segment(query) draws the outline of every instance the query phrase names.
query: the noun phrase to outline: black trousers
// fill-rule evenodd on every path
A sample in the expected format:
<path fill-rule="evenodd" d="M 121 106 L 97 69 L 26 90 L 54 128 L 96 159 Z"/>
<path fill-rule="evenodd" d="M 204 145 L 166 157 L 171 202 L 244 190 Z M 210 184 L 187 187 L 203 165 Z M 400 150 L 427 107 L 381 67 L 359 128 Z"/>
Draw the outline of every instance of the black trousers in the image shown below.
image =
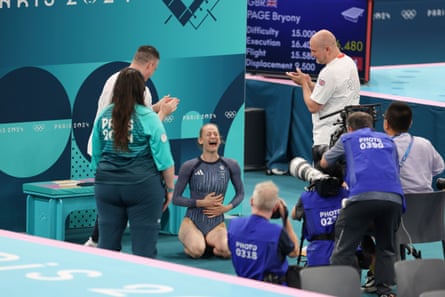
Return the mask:
<path fill-rule="evenodd" d="M 365 235 L 369 232 L 370 223 L 374 225 L 375 243 L 376 258 L 375 273 L 377 292 L 379 294 L 389 293 L 388 284 L 394 283 L 395 276 L 394 263 L 396 255 L 395 234 L 399 226 L 402 212 L 402 205 L 393 202 L 380 200 L 367 200 L 348 203 L 346 207 L 342 209 L 336 222 L 335 229 L 335 246 L 329 262 L 334 265 L 347 265 L 356 266 L 356 257 L 354 257 L 356 249 Z"/>

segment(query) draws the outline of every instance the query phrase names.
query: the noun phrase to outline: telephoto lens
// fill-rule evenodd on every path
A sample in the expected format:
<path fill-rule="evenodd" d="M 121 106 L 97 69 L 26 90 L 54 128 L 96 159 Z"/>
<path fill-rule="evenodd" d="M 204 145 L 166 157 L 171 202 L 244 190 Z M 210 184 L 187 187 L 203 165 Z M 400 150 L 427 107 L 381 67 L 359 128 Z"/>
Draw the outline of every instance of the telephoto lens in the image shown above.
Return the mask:
<path fill-rule="evenodd" d="M 307 182 L 310 184 L 310 188 L 314 187 L 321 197 L 325 197 L 334 196 L 338 195 L 341 184 L 341 182 L 338 178 L 322 172 L 312 166 L 304 159 L 300 157 L 296 157 L 290 161 L 290 174 L 295 177 Z"/>
<path fill-rule="evenodd" d="M 310 183 L 312 183 L 315 181 L 320 179 L 329 177 L 329 175 L 323 173 L 312 166 L 305 159 L 300 157 L 295 157 L 297 158 L 292 159 L 289 166 L 291 175 L 301 180 L 306 181 Z"/>

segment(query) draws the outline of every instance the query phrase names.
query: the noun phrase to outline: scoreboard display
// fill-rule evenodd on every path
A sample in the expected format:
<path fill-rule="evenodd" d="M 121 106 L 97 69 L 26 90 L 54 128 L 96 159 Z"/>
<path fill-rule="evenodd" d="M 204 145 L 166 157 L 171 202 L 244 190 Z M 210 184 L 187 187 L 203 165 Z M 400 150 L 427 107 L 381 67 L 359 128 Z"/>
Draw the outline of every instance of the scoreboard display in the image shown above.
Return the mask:
<path fill-rule="evenodd" d="M 362 83 L 369 82 L 373 4 L 373 0 L 248 0 L 246 51 L 246 72 L 253 74 L 259 74 L 267 76 L 284 77 L 286 71 L 293 71 L 298 68 L 315 78 L 324 65 L 317 64 L 315 58 L 311 56 L 309 42 L 311 36 L 319 30 L 326 29 L 330 31 L 336 36 L 338 45 L 341 51 L 350 56 L 357 64 L 360 79 Z"/>

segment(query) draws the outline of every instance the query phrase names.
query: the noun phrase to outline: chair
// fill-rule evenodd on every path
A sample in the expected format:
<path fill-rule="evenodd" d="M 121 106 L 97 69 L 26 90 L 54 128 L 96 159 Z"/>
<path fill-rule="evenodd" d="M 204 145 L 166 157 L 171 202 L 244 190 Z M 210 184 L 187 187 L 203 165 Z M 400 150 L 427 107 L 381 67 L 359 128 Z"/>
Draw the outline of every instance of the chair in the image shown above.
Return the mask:
<path fill-rule="evenodd" d="M 406 202 L 406 212 L 402 215 L 402 219 L 400 227 L 396 234 L 396 242 L 399 247 L 400 253 L 400 259 L 404 260 L 406 257 L 405 250 L 408 246 L 409 253 L 412 253 L 415 258 L 421 258 L 420 252 L 415 251 L 411 248 L 412 244 L 417 243 L 437 242 L 441 240 L 442 244 L 443 257 L 445 258 L 445 225 L 444 221 L 445 199 L 445 191 L 435 191 L 437 192 L 405 194 Z"/>
<path fill-rule="evenodd" d="M 445 290 L 436 290 L 432 291 L 428 291 L 423 293 L 418 296 L 420 297 L 444 297 L 445 295 Z"/>
<path fill-rule="evenodd" d="M 360 297 L 361 295 L 359 271 L 351 266 L 339 265 L 330 265 L 328 266 L 320 266 L 308 267 L 301 270 L 300 273 L 301 289 L 341 297 Z"/>
<path fill-rule="evenodd" d="M 421 293 L 429 291 L 445 289 L 445 260 L 441 259 L 415 259 L 411 260 L 400 260 L 395 263 L 395 270 L 397 285 L 397 292 L 398 296 L 409 297 L 418 297 Z"/>

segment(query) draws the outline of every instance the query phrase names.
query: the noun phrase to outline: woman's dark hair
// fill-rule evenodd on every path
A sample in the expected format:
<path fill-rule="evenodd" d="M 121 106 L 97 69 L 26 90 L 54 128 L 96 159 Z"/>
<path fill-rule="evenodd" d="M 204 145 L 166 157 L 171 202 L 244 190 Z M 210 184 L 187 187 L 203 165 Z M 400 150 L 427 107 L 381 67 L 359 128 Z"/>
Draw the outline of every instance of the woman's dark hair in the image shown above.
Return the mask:
<path fill-rule="evenodd" d="M 136 104 L 144 105 L 144 100 L 145 84 L 143 76 L 138 70 L 130 68 L 124 68 L 119 74 L 113 90 L 112 103 L 114 103 L 112 114 L 113 140 L 115 149 L 123 151 L 128 151 L 129 131 L 131 124 L 131 119 Z"/>

